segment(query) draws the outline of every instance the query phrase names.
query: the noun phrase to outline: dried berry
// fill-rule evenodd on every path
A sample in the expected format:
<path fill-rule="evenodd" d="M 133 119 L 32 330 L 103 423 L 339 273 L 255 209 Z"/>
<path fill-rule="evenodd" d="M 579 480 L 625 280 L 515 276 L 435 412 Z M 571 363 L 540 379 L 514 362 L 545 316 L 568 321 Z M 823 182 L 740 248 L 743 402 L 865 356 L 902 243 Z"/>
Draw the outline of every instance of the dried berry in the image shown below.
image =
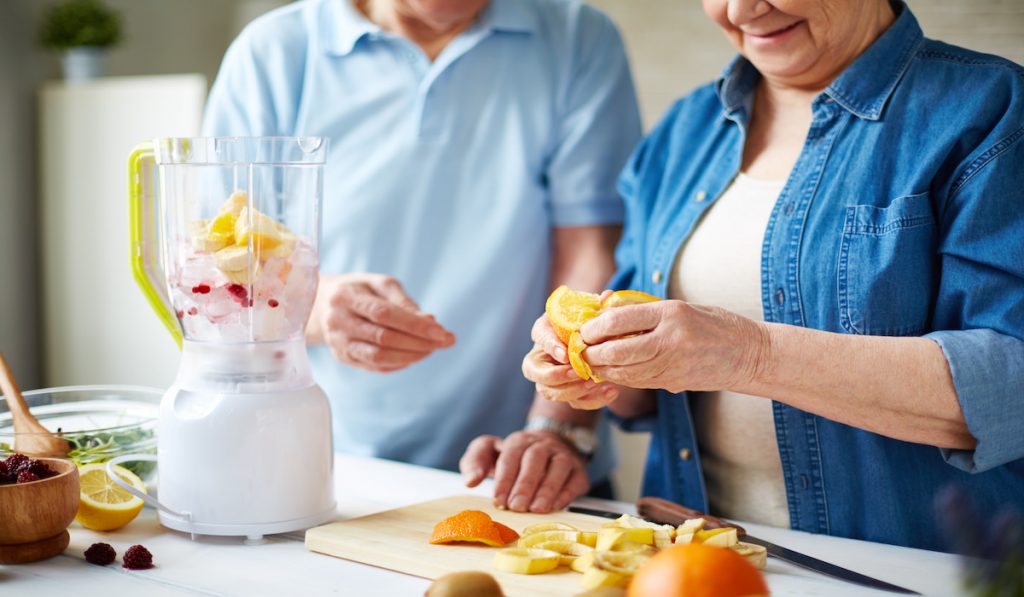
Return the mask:
<path fill-rule="evenodd" d="M 103 566 L 108 565 L 114 562 L 116 557 L 116 552 L 109 544 L 103 543 L 94 543 L 84 553 L 86 561 L 90 563 Z"/>
<path fill-rule="evenodd" d="M 126 550 L 123 557 L 123 567 L 127 569 L 136 570 L 147 569 L 153 567 L 153 559 L 152 555 L 146 548 L 141 545 L 133 545 Z"/>
<path fill-rule="evenodd" d="M 30 471 L 26 470 L 22 470 L 17 477 L 17 484 L 26 483 L 37 481 L 40 479 L 36 474 Z"/>
<path fill-rule="evenodd" d="M 236 283 L 232 283 L 225 287 L 231 296 L 236 302 L 244 307 L 252 305 L 252 301 L 248 298 L 248 292 L 246 287 Z"/>

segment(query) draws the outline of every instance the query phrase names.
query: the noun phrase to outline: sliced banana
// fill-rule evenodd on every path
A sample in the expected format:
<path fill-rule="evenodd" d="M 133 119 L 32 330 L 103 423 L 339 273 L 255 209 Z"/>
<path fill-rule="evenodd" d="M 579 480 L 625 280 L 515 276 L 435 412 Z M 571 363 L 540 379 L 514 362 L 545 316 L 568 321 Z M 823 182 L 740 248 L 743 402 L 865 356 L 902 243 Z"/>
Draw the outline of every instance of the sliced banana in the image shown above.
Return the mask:
<path fill-rule="evenodd" d="M 545 541 L 535 546 L 536 548 L 554 551 L 561 554 L 560 565 L 571 567 L 574 561 L 580 557 L 594 551 L 592 547 L 577 542 L 563 541 Z"/>
<path fill-rule="evenodd" d="M 506 548 L 498 551 L 495 555 L 492 565 L 499 570 L 519 574 L 538 574 L 548 572 L 558 567 L 562 555 L 550 550 L 531 548 Z"/>
<path fill-rule="evenodd" d="M 766 565 L 767 559 L 767 551 L 765 547 L 761 546 L 742 542 L 738 542 L 736 545 L 729 547 L 745 559 L 749 563 L 759 569 L 763 569 Z"/>
<path fill-rule="evenodd" d="M 578 529 L 568 524 L 559 522 L 546 522 L 531 525 L 523 529 L 521 535 L 525 536 L 541 532 L 550 531 L 571 531 L 578 532 Z"/>
<path fill-rule="evenodd" d="M 522 536 L 517 543 L 517 547 L 528 548 L 536 546 L 541 543 L 549 541 L 566 541 L 574 543 L 578 543 L 580 538 L 580 531 L 558 530 L 550 530 L 548 531 L 542 531 Z"/>

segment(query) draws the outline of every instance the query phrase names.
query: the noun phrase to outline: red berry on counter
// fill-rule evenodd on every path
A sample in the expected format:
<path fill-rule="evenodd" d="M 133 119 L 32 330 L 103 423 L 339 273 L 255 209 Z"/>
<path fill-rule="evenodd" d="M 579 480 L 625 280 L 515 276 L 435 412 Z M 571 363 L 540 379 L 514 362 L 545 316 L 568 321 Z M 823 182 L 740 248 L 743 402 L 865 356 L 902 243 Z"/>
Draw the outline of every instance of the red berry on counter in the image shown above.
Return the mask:
<path fill-rule="evenodd" d="M 103 543 L 93 543 L 84 553 L 86 561 L 90 563 L 103 566 L 108 565 L 114 562 L 116 557 L 116 552 L 109 544 Z"/>
<path fill-rule="evenodd" d="M 127 569 L 136 570 L 147 569 L 153 567 L 153 558 L 151 553 L 142 545 L 133 545 L 127 549 L 123 557 L 123 567 Z"/>
<path fill-rule="evenodd" d="M 36 474 L 28 470 L 23 470 L 18 473 L 17 480 L 17 484 L 27 483 L 37 481 L 40 479 Z"/>

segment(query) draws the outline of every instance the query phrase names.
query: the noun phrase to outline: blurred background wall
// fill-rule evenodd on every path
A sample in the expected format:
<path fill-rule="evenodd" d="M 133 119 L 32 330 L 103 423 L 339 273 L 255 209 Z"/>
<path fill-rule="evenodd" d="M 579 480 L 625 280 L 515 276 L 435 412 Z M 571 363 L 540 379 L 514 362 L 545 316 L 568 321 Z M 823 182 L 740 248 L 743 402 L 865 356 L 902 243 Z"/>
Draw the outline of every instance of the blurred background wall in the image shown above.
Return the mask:
<path fill-rule="evenodd" d="M 26 390 L 50 384 L 44 355 L 39 262 L 41 230 L 48 223 L 39 219 L 39 165 L 37 95 L 43 82 L 60 77 L 57 57 L 38 47 L 36 41 L 39 19 L 51 2 L 44 0 L 0 0 L 0 279 L 0 347 Z M 107 4 L 122 12 L 126 39 L 109 54 L 108 75 L 121 77 L 196 72 L 212 82 L 223 53 L 234 36 L 252 18 L 273 7 L 286 3 L 282 0 L 107 0 Z M 699 0 L 591 0 L 618 21 L 630 53 L 647 129 L 651 127 L 674 99 L 717 75 L 733 53 L 721 33 L 703 14 Z M 910 5 L 920 20 L 927 36 L 997 54 L 1024 64 L 1024 0 L 910 0 Z M 635 435 L 622 439 L 624 462 L 617 481 L 624 499 L 634 499 L 647 437 Z M 117 383 L 125 380 L 82 378 L 72 383 Z M 95 234 L 121 234 L 122 230 L 96 230 Z M 68 199 L 87 202 L 96 199 L 84 196 Z M 149 383 L 159 385 L 164 381 L 156 378 Z M 125 300 L 112 295 L 109 301 Z M 85 287 L 81 292 L 97 292 Z"/>

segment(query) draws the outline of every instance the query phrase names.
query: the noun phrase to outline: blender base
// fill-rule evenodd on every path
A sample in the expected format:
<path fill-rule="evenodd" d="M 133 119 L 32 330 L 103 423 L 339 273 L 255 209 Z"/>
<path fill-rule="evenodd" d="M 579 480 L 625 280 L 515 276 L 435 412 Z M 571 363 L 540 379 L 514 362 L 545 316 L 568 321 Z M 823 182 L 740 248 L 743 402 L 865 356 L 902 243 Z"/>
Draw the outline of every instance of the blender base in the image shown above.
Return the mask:
<path fill-rule="evenodd" d="M 336 509 L 332 507 L 328 510 L 305 518 L 267 523 L 243 524 L 221 524 L 197 523 L 160 511 L 158 515 L 160 524 L 171 529 L 195 535 L 222 536 L 233 536 L 246 537 L 246 543 L 260 544 L 263 535 L 277 534 L 303 530 L 329 522 L 336 516 Z"/>

